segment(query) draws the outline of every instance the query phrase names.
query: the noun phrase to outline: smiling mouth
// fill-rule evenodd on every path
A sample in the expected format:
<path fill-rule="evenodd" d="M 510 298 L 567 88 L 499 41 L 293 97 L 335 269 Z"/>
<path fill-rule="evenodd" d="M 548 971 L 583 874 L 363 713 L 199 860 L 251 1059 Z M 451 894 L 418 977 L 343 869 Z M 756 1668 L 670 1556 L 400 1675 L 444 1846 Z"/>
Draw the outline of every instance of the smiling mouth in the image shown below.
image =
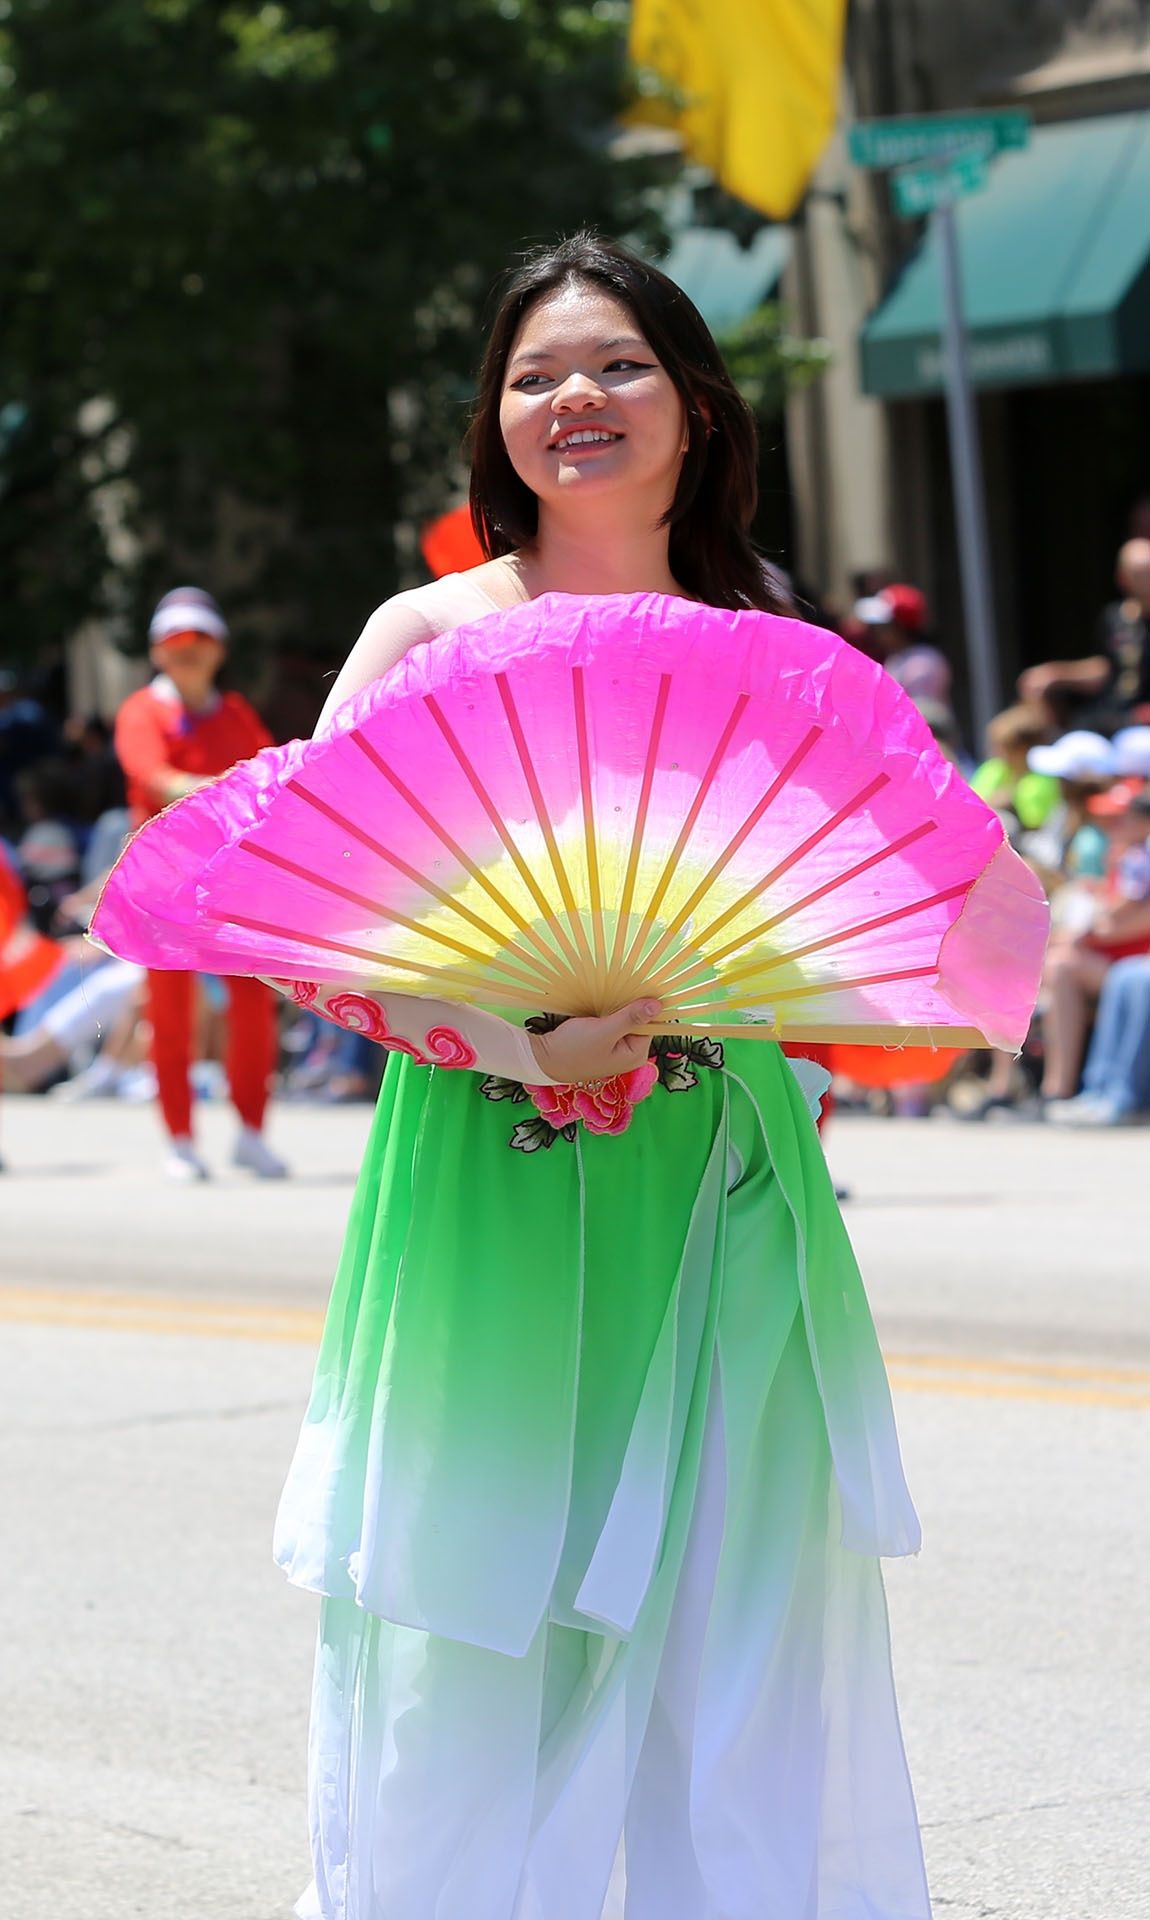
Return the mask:
<path fill-rule="evenodd" d="M 565 434 L 551 443 L 551 450 L 559 452 L 574 448 L 580 448 L 614 444 L 622 439 L 623 435 L 609 430 L 597 429 L 584 429 Z"/>

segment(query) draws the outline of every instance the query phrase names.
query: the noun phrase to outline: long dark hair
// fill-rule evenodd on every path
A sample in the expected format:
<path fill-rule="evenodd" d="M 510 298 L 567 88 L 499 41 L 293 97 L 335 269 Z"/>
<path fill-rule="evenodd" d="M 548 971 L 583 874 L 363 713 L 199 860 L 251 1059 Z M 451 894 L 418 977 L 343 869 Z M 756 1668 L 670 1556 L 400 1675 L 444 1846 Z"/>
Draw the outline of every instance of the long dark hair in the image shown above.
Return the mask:
<path fill-rule="evenodd" d="M 516 473 L 504 444 L 499 415 L 506 365 L 524 316 L 540 299 L 576 281 L 596 284 L 628 308 L 684 402 L 689 437 L 674 498 L 661 524 L 669 526 L 669 560 L 673 575 L 686 591 L 713 606 L 787 612 L 792 609 L 751 544 L 749 533 L 757 502 L 757 435 L 754 417 L 731 380 L 709 328 L 687 295 L 661 271 L 624 249 L 589 232 L 581 232 L 529 256 L 505 281 L 482 362 L 477 400 L 468 441 L 471 464 L 470 506 L 473 525 L 486 557 L 493 558 L 532 542 L 538 529 L 538 498 Z"/>

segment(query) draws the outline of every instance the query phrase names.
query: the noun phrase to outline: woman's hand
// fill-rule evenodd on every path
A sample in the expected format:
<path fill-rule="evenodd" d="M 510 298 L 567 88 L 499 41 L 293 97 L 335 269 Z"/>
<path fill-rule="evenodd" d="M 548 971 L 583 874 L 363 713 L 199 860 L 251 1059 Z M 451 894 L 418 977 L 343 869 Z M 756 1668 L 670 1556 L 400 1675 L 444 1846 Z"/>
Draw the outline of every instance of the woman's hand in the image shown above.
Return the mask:
<path fill-rule="evenodd" d="M 658 1018 L 663 1010 L 660 1000 L 640 1000 L 611 1015 L 600 1017 L 572 1017 L 548 1033 L 528 1035 L 532 1049 L 541 1071 L 549 1080 L 567 1085 L 603 1080 L 631 1071 L 643 1064 L 650 1052 L 651 1036 L 634 1030 Z"/>

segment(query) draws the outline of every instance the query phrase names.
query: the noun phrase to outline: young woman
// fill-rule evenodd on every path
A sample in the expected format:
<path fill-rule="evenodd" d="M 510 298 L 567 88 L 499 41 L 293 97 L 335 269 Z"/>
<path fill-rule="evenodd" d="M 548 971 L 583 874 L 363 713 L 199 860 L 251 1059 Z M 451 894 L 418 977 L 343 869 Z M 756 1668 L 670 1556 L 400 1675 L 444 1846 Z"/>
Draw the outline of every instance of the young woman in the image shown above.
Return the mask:
<path fill-rule="evenodd" d="M 926 1920 L 930 1906 L 894 1698 L 879 1556 L 919 1545 L 874 1331 L 799 1079 L 773 1043 L 737 1041 L 638 1104 L 624 1133 L 610 1131 L 620 1076 L 647 1068 L 649 1002 L 531 1035 L 494 1016 L 389 995 L 385 1030 L 409 1050 L 390 1058 L 325 1330 L 315 1387 L 277 1522 L 276 1557 L 293 1581 L 323 1595 L 309 1750 L 314 1883 L 298 1912 L 335 1920 L 600 1920 L 613 1876 L 625 1875 L 627 1920 Z M 489 559 L 472 570 L 398 596 L 373 615 L 336 683 L 320 725 L 411 648 L 476 617 L 549 593 L 667 592 L 727 608 L 779 606 L 747 535 L 755 503 L 754 428 L 702 320 L 678 287 L 623 250 L 583 235 L 532 259 L 508 282 L 487 347 L 472 438 L 474 522 Z M 575 1148 L 512 1152 L 496 1072 L 534 1085 L 542 1104 L 580 1099 L 588 1121 Z M 423 1042 L 463 1071 L 428 1073 Z"/>

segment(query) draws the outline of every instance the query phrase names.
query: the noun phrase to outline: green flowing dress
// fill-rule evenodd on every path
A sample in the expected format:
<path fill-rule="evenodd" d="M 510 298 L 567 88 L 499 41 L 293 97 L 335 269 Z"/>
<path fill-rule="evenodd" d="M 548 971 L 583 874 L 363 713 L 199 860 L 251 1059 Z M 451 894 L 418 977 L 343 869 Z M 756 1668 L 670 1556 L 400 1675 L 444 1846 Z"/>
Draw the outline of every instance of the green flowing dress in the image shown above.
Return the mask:
<path fill-rule="evenodd" d="M 275 1556 L 291 1581 L 323 1596 L 309 1746 L 313 1883 L 297 1911 L 324 1920 L 594 1920 L 625 1911 L 628 1920 L 925 1920 L 931 1910 L 894 1696 L 879 1555 L 914 1552 L 920 1532 L 903 1477 L 886 1378 L 860 1277 L 830 1184 L 808 1097 L 827 1078 L 765 1041 L 737 1041 L 644 1099 L 619 1137 L 586 1133 L 527 1152 L 508 1147 L 522 1108 L 482 1074 L 390 1058 L 330 1304 L 309 1407 L 277 1519 Z"/>

